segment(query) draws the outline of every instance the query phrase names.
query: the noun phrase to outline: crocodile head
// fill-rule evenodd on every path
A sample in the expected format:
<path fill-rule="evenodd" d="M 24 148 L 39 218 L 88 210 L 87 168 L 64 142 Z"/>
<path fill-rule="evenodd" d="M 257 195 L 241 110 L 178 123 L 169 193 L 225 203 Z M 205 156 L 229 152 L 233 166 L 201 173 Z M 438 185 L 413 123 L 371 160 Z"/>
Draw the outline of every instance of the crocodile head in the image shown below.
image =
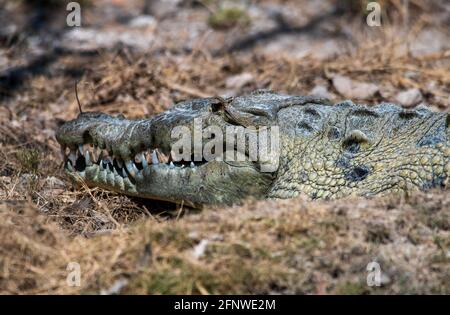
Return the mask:
<path fill-rule="evenodd" d="M 268 155 L 264 160 L 250 156 L 254 149 L 261 147 L 257 137 L 259 131 L 276 124 L 276 113 L 287 96 L 273 95 L 269 101 L 264 96 L 264 91 L 247 97 L 231 99 L 214 98 L 193 100 L 177 104 L 174 108 L 148 119 L 128 120 L 120 115 L 115 117 L 102 113 L 92 112 L 80 113 L 77 118 L 62 125 L 56 136 L 64 152 L 66 173 L 76 181 L 83 181 L 89 186 L 96 186 L 130 195 L 198 206 L 204 204 L 231 204 L 249 196 L 261 197 L 266 195 L 272 183 L 277 170 L 277 154 Z M 270 144 L 270 133 L 266 132 L 267 140 Z M 271 168 L 265 167 L 270 164 Z"/>
<path fill-rule="evenodd" d="M 449 115 L 424 108 L 409 110 L 387 103 L 369 107 L 347 101 L 331 106 L 326 100 L 311 97 L 291 96 L 259 90 L 249 95 L 227 99 L 211 98 L 186 101 L 150 119 L 128 120 L 122 116 L 114 117 L 101 113 L 82 113 L 74 120 L 65 123 L 57 132 L 57 138 L 64 151 L 66 172 L 74 180 L 130 195 L 198 206 L 205 204 L 234 204 L 247 197 L 291 198 L 303 193 L 313 198 L 336 198 L 354 194 L 368 196 L 391 192 L 398 192 L 435 187 L 447 187 L 450 168 Z"/>

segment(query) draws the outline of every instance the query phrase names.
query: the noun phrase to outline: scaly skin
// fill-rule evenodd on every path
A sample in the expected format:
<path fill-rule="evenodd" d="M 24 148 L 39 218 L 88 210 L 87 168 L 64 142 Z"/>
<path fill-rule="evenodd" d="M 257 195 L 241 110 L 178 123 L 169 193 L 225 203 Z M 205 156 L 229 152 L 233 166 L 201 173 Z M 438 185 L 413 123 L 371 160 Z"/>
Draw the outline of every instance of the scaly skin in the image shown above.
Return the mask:
<path fill-rule="evenodd" d="M 447 188 L 450 170 L 449 114 L 430 111 L 424 107 L 407 110 L 392 104 L 384 103 L 370 108 L 347 101 L 332 106 L 327 100 L 311 97 L 289 96 L 266 91 L 257 91 L 249 95 L 226 99 L 214 98 L 193 100 L 178 104 L 174 108 L 149 119 L 133 121 L 100 113 L 82 113 L 75 119 L 64 124 L 57 132 L 57 139 L 64 149 L 71 153 L 65 164 L 67 174 L 76 181 L 82 180 L 90 186 L 97 186 L 130 195 L 198 206 L 205 204 L 234 204 L 249 196 L 257 198 L 291 198 L 303 193 L 313 198 L 338 198 L 350 195 L 370 196 L 394 192 L 404 192 L 435 187 Z M 177 139 L 171 139 L 171 130 L 177 126 L 185 126 L 193 133 L 193 118 L 201 118 L 204 128 L 217 125 L 224 133 L 227 126 L 279 127 L 280 133 L 279 168 L 271 172 L 261 172 L 261 162 L 244 161 L 240 162 L 220 161 L 216 160 L 188 165 L 163 163 L 164 157 L 159 155 L 158 162 L 152 153 L 153 148 L 170 157 L 172 146 Z M 93 143 L 95 149 L 83 146 L 84 155 L 77 153 L 79 144 Z M 114 161 L 111 165 L 101 164 L 97 147 L 103 150 L 103 161 Z M 140 161 L 140 152 L 145 152 L 146 163 L 134 163 L 130 160 Z M 245 154 L 249 155 L 249 146 L 245 145 Z M 85 153 L 86 148 L 96 154 Z"/>

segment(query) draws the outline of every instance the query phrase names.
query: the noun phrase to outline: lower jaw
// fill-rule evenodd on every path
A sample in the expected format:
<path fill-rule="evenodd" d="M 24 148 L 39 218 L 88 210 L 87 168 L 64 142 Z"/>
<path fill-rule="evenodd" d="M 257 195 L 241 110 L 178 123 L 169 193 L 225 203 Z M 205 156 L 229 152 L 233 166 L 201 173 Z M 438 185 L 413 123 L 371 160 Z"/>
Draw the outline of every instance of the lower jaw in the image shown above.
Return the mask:
<path fill-rule="evenodd" d="M 133 178 L 126 175 L 121 176 L 113 169 L 100 167 L 96 164 L 87 166 L 81 172 L 74 169 L 66 168 L 67 175 L 76 182 L 80 183 L 92 188 L 98 187 L 107 190 L 135 197 L 172 202 L 178 204 L 183 204 L 191 207 L 200 208 L 207 204 L 233 204 L 249 196 L 259 197 L 265 194 L 270 184 L 269 179 L 259 179 L 252 177 L 257 171 L 249 165 L 244 165 L 240 168 L 233 167 L 225 163 L 218 164 L 214 161 L 194 167 L 176 167 L 165 164 L 151 165 L 139 172 Z M 233 177 L 233 170 L 243 170 L 245 166 L 248 172 L 241 175 L 236 180 L 236 173 Z M 207 180 L 206 174 L 214 174 L 210 177 L 217 180 Z M 257 184 L 257 189 L 248 189 L 255 185 Z M 233 184 L 234 180 L 241 184 Z"/>
<path fill-rule="evenodd" d="M 90 187 L 97 186 L 106 189 L 111 190 L 122 193 L 129 194 L 137 194 L 136 185 L 127 177 L 123 177 L 108 170 L 102 169 L 96 165 L 91 166 L 87 166 L 83 171 L 72 171 L 65 169 L 67 175 L 71 178 L 77 182 L 82 182 L 86 183 Z"/>
<path fill-rule="evenodd" d="M 95 164 L 91 166 L 87 166 L 83 171 L 72 171 L 66 168 L 65 171 L 68 176 L 74 181 L 78 183 L 82 183 L 91 188 L 98 187 L 110 191 L 136 197 L 170 202 L 178 204 L 182 203 L 187 206 L 198 208 L 202 208 L 202 205 L 185 200 L 176 200 L 162 197 L 137 190 L 136 178 L 131 179 L 127 177 L 120 176 L 117 172 L 112 171 L 108 169 L 104 169 Z M 137 175 L 140 181 L 144 181 L 144 176 L 142 172 Z M 169 171 L 169 167 L 165 165 L 159 165 L 154 167 L 165 168 Z M 192 171 L 188 167 L 183 171 Z"/>

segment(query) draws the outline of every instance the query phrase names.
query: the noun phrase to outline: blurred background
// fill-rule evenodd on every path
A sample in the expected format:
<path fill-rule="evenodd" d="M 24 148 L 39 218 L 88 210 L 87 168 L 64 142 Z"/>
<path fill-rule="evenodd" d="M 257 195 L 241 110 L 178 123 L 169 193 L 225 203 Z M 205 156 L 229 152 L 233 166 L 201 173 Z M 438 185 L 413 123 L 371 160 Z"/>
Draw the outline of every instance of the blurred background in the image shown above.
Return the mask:
<path fill-rule="evenodd" d="M 68 26 L 67 0 L 0 0 L 0 271 L 0 293 L 263 293 L 338 293 L 349 294 L 376 293 L 450 293 L 448 261 L 450 244 L 448 236 L 450 208 L 448 194 L 441 191 L 416 195 L 409 199 L 354 200 L 310 203 L 302 199 L 279 202 L 251 202 L 239 208 L 205 211 L 197 216 L 182 216 L 176 206 L 140 201 L 98 190 L 74 189 L 61 170 L 60 148 L 55 139 L 55 130 L 63 121 L 75 118 L 78 113 L 75 85 L 84 111 L 100 111 L 112 114 L 124 113 L 128 118 L 151 116 L 182 100 L 200 97 L 238 95 L 257 89 L 270 89 L 291 94 L 323 96 L 337 102 L 347 99 L 371 105 L 381 102 L 394 102 L 408 109 L 423 104 L 439 111 L 448 111 L 450 104 L 450 2 L 446 0 L 421 1 L 417 0 L 321 0 L 80 0 L 81 26 Z M 365 266 L 374 258 L 390 267 L 383 276 L 383 288 L 368 288 L 365 283 Z M 83 263 L 83 286 L 74 288 L 65 285 L 65 271 L 68 260 Z M 368 3 L 379 5 L 380 26 L 368 25 Z M 191 256 L 191 251 L 204 238 L 210 243 L 205 258 Z"/>
<path fill-rule="evenodd" d="M 40 108 L 56 105 L 66 113 L 66 97 L 71 101 L 74 82 L 81 81 L 80 89 L 87 107 L 93 107 L 115 101 L 127 102 L 130 111 L 137 106 L 145 115 L 153 112 L 152 106 L 164 108 L 178 99 L 216 95 L 233 95 L 259 88 L 270 88 L 293 93 L 318 94 L 334 99 L 353 98 L 366 101 L 396 101 L 408 106 L 413 106 L 424 100 L 442 107 L 448 106 L 448 62 L 450 19 L 450 5 L 448 1 L 384 0 L 373 2 L 379 4 L 381 26 L 368 26 L 366 19 L 370 11 L 367 6 L 370 1 L 358 0 L 341 1 L 237 0 L 169 0 L 123 1 L 119 0 L 79 1 L 81 12 L 81 27 L 67 26 L 67 1 L 1 0 L 0 8 L 0 98 L 9 102 L 20 95 L 18 106 L 32 97 Z M 415 60 L 414 65 L 405 67 L 407 57 Z M 36 87 L 31 94 L 24 92 L 31 86 Z M 436 58 L 444 64 L 432 65 Z"/>

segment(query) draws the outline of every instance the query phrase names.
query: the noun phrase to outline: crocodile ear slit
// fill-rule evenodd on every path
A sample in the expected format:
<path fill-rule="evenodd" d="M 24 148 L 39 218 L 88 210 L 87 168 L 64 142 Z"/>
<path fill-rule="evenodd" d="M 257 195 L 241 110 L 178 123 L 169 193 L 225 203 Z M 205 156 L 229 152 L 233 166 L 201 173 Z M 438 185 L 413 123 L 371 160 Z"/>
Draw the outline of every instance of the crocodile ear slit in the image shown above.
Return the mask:
<path fill-rule="evenodd" d="M 449 128 L 450 126 L 450 113 L 447 113 L 446 118 L 446 128 Z"/>

